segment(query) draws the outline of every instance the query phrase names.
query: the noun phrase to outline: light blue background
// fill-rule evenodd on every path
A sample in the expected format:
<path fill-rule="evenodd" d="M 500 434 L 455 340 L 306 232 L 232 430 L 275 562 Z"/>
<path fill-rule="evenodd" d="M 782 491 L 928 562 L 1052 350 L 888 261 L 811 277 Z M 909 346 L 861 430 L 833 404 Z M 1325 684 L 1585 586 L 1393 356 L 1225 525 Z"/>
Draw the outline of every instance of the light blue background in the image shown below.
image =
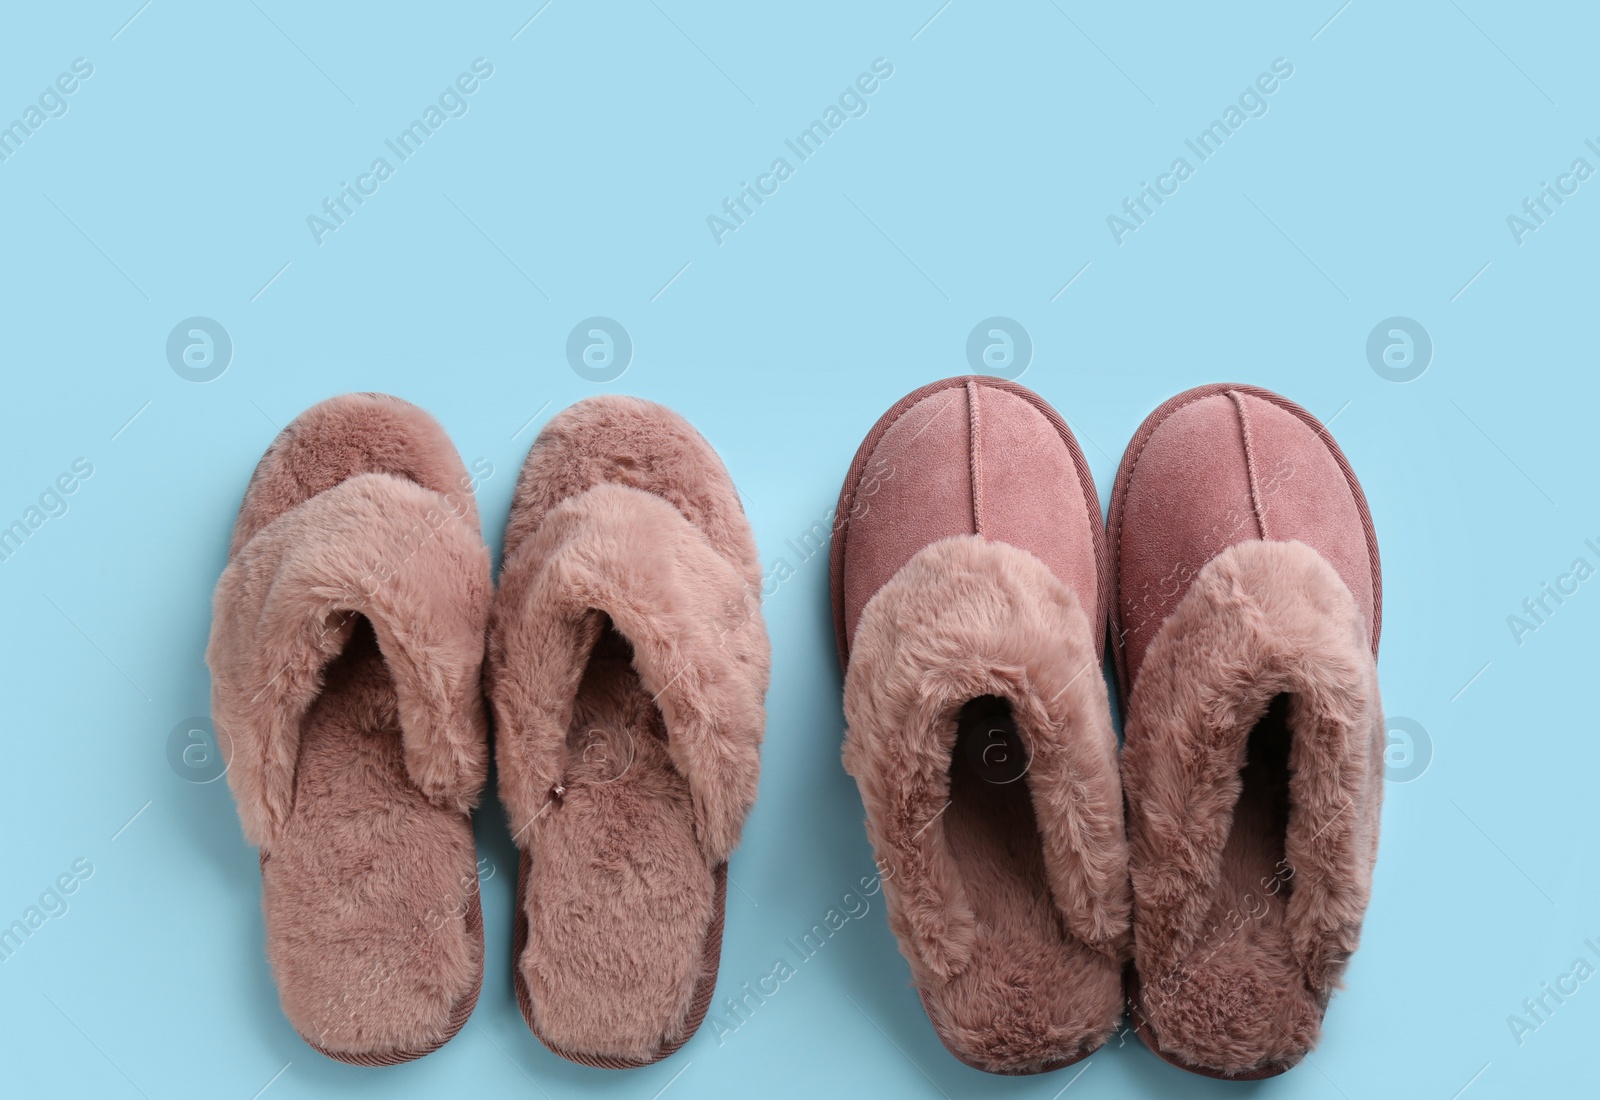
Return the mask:
<path fill-rule="evenodd" d="M 1519 1046 L 1506 1019 L 1597 942 L 1595 667 L 1600 580 L 1589 580 L 1519 646 L 1505 620 L 1597 543 L 1595 268 L 1600 181 L 1589 182 L 1519 246 L 1505 219 L 1600 136 L 1593 10 L 1577 4 L 1236 4 L 1217 14 L 1150 6 L 1112 16 L 1078 0 L 790 6 L 543 2 L 357 11 L 316 3 L 9 5 L 0 20 L 0 123 L 15 117 L 80 56 L 95 73 L 0 169 L 5 228 L 0 280 L 0 526 L 18 518 L 79 457 L 95 472 L 0 570 L 5 741 L 0 822 L 0 926 L 82 857 L 94 874 L 0 970 L 0 1092 L 94 1097 L 525 1096 L 929 1095 L 1038 1097 L 1195 1095 L 1484 1097 L 1592 1093 L 1600 982 L 1587 983 Z M 718 1000 L 758 976 L 872 868 L 857 792 L 838 762 L 842 719 L 823 556 L 802 563 L 786 545 L 827 515 L 856 444 L 884 408 L 918 384 L 964 371 L 968 331 L 993 314 L 1017 319 L 1036 348 L 1022 377 L 1076 426 L 1104 501 L 1124 442 L 1160 400 L 1203 381 L 1240 380 L 1276 388 L 1327 420 L 1365 483 L 1382 545 L 1386 602 L 1381 671 L 1388 711 L 1421 723 L 1433 746 L 1425 774 L 1387 787 L 1382 851 L 1363 943 L 1309 1063 L 1261 1086 L 1211 1083 L 1163 1065 L 1133 1039 L 1053 1076 L 997 1080 L 957 1064 L 934 1038 L 878 900 L 721 1043 L 710 1025 L 668 1062 L 625 1074 L 577 1068 L 540 1048 L 516 1013 L 508 973 L 514 854 L 493 798 L 480 816 L 489 970 L 472 1023 L 438 1054 L 396 1069 L 353 1069 L 313 1054 L 283 1020 L 262 951 L 258 872 L 223 782 L 192 784 L 166 764 L 168 731 L 206 708 L 209 601 L 248 472 L 281 425 L 317 399 L 358 388 L 396 392 L 436 413 L 466 458 L 495 468 L 479 491 L 489 544 L 498 545 L 515 475 L 540 423 L 592 392 L 630 392 L 675 406 L 713 441 L 742 489 L 767 568 L 796 568 L 765 604 L 775 657 L 761 795 L 735 860 Z M 305 220 L 479 56 L 495 74 L 343 227 L 318 246 Z M 1295 74 L 1143 227 L 1118 246 L 1105 221 L 1280 56 Z M 895 75 L 720 247 L 705 220 L 880 56 Z M 628 372 L 605 386 L 582 380 L 565 360 L 568 331 L 592 314 L 617 318 L 636 345 Z M 1417 319 L 1436 346 L 1428 371 L 1407 385 L 1380 378 L 1364 350 L 1374 325 L 1395 314 Z M 221 322 L 236 350 L 219 380 L 194 385 L 167 365 L 168 332 L 196 314 Z"/>

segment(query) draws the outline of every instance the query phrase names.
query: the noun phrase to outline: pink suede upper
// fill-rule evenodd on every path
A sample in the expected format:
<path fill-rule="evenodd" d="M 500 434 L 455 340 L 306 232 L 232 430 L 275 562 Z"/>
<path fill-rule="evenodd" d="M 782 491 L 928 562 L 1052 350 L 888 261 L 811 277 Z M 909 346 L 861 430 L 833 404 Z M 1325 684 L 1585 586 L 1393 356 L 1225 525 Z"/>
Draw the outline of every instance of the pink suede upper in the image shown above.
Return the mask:
<path fill-rule="evenodd" d="M 1116 600 L 1113 609 L 1113 646 L 1125 698 L 1152 639 L 1202 567 L 1226 547 L 1248 540 L 1301 541 L 1323 555 L 1351 591 L 1369 631 L 1375 654 L 1381 618 L 1376 544 L 1364 498 L 1337 445 L 1308 412 L 1283 398 L 1248 385 L 1200 387 L 1173 399 L 1151 414 L 1128 447 L 1114 492 L 1109 531 L 1115 557 Z"/>
<path fill-rule="evenodd" d="M 1128 447 L 1113 494 L 1109 534 L 1116 562 L 1113 640 L 1126 717 L 1122 763 L 1134 898 L 1135 980 L 1130 987 L 1130 1019 L 1146 1043 L 1163 1058 L 1199 1074 L 1245 1080 L 1275 1075 L 1298 1063 L 1316 1043 L 1327 1002 L 1359 938 L 1377 850 L 1385 736 L 1375 659 L 1381 618 L 1381 586 L 1375 534 L 1360 485 L 1325 428 L 1305 410 L 1278 395 L 1246 385 L 1210 385 L 1177 395 L 1150 415 Z"/>
<path fill-rule="evenodd" d="M 1099 506 L 1086 465 L 1064 420 L 1039 397 L 1018 385 L 987 377 L 945 379 L 906 396 L 881 418 L 857 452 L 841 496 L 831 562 L 835 623 L 845 677 L 845 764 L 861 792 L 891 924 L 931 1022 L 946 1048 L 970 1066 L 1002 1075 L 1046 1072 L 1085 1057 L 1108 1039 L 1123 1011 L 1122 964 L 1128 947 L 1129 889 L 1116 742 L 1101 668 L 1108 574 Z M 1027 760 L 1021 773 L 998 779 L 972 763 L 995 747 L 997 737 Z"/>
<path fill-rule="evenodd" d="M 1098 638 L 1106 614 L 1101 585 L 1104 554 L 1098 503 L 1086 501 L 1083 486 L 1094 484 L 1067 427 L 1056 412 L 1025 387 L 986 376 L 948 378 L 913 392 L 888 410 L 863 443 L 847 478 L 837 513 L 843 530 L 834 543 L 832 568 L 841 655 L 847 652 L 866 602 L 922 548 L 948 536 L 977 534 L 1029 551 L 1077 595 Z"/>

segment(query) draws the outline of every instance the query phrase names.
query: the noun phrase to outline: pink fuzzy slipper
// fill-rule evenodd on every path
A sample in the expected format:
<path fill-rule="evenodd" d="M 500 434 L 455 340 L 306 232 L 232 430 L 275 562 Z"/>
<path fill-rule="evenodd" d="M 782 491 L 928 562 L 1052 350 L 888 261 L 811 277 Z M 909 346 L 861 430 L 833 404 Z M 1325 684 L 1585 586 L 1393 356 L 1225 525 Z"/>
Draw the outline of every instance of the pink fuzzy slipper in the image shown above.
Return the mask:
<path fill-rule="evenodd" d="M 932 1024 L 950 1053 L 974 1068 L 1001 1074 L 1035 1073 L 1067 1066 L 1102 1045 L 1120 1021 L 1130 901 L 1115 738 L 1101 669 L 1108 585 L 1103 529 L 1093 482 L 1070 429 L 1048 403 L 1021 386 L 985 376 L 931 383 L 902 399 L 881 418 L 859 449 L 841 494 L 831 564 L 834 618 L 845 677 L 846 768 L 858 781 L 894 932 Z"/>
<path fill-rule="evenodd" d="M 527 1025 L 548 1048 L 572 1061 L 608 1069 L 643 1066 L 672 1054 L 695 1033 L 709 1007 L 719 963 L 729 857 L 756 796 L 771 652 L 759 608 L 761 573 L 752 534 L 731 481 L 714 451 L 682 417 L 635 397 L 587 398 L 556 416 L 535 440 L 519 479 L 505 537 L 504 560 L 492 618 L 488 676 L 495 717 L 499 788 L 521 856 L 514 947 L 514 985 Z"/>
<path fill-rule="evenodd" d="M 1151 414 L 1130 444 L 1116 481 L 1109 524 L 1115 568 L 1113 643 L 1127 722 L 1123 762 L 1134 895 L 1135 968 L 1130 981 L 1130 1018 L 1149 1048 L 1174 1065 L 1208 1076 L 1250 1080 L 1273 1076 L 1297 1064 L 1316 1043 L 1327 1002 L 1359 938 L 1376 856 L 1385 740 L 1375 661 L 1382 603 L 1377 544 L 1363 493 L 1342 453 L 1311 413 L 1273 393 L 1243 385 L 1210 385 L 1176 396 Z"/>
<path fill-rule="evenodd" d="M 209 651 L 215 724 L 233 748 L 228 777 L 248 841 L 259 846 L 267 947 L 285 1015 L 309 1044 L 329 1057 L 360 1065 L 392 1065 L 436 1050 L 463 1026 L 477 999 L 483 970 L 483 935 L 470 814 L 487 776 L 487 731 L 480 676 L 490 595 L 489 556 L 481 538 L 471 483 L 449 439 L 430 416 L 404 401 L 381 394 L 348 394 L 303 412 L 272 444 L 251 478 L 233 536 L 229 563 L 217 586 Z"/>

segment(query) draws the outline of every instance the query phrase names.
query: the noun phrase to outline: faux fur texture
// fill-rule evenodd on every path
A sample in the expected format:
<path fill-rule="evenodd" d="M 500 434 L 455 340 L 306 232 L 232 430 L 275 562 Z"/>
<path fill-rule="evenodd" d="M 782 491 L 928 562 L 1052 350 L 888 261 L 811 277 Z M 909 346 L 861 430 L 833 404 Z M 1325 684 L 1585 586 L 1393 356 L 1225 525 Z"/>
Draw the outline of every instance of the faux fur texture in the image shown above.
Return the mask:
<path fill-rule="evenodd" d="M 437 421 L 423 409 L 391 395 L 379 393 L 349 393 L 320 402 L 297 417 L 272 442 L 253 472 L 233 533 L 230 558 L 264 526 L 294 506 L 360 473 L 384 473 L 441 494 L 447 509 L 475 532 L 480 524 L 472 483 L 452 442 Z"/>
<path fill-rule="evenodd" d="M 686 420 L 659 404 L 628 396 L 611 395 L 582 400 L 557 415 L 541 430 L 519 476 L 504 538 L 505 559 L 543 523 L 546 513 L 561 502 L 599 484 L 613 484 L 638 489 L 668 501 L 703 535 L 715 552 L 727 560 L 756 594 L 760 592 L 762 576 L 753 536 L 735 487 L 716 452 Z"/>
<path fill-rule="evenodd" d="M 325 670 L 324 690 L 308 712 L 297 771 L 295 810 L 262 862 L 266 942 L 284 1013 L 306 1041 L 328 1056 L 363 1065 L 393 1064 L 434 1050 L 460 1029 L 476 1000 L 484 968 L 482 919 L 470 818 L 430 802 L 409 778 L 401 741 L 401 721 L 388 667 L 370 626 L 362 619 L 344 650 Z"/>
<path fill-rule="evenodd" d="M 1122 1013 L 1121 964 L 1126 954 L 1130 902 L 1118 767 L 1098 643 L 1074 594 L 1035 557 L 1015 547 L 968 534 L 937 541 L 916 553 L 866 605 L 855 636 L 845 686 L 845 766 L 860 784 L 893 929 L 935 1027 L 954 1054 L 978 1068 L 1005 1073 L 1035 1072 L 1074 1058 L 1106 1041 Z M 991 697 L 1006 711 L 1030 757 L 1025 778 L 999 786 L 973 777 L 956 748 L 964 710 L 972 701 Z"/>
<path fill-rule="evenodd" d="M 1298 1063 L 1316 1041 L 1326 1003 L 1358 941 L 1376 855 L 1385 739 L 1375 664 L 1363 618 L 1339 575 L 1319 554 L 1299 542 L 1248 541 L 1229 547 L 1205 565 L 1150 645 L 1129 704 L 1122 766 L 1129 813 L 1136 960 L 1140 989 L 1137 1023 L 1150 1027 L 1164 1055 L 1219 1075 L 1245 1076 Z"/>
<path fill-rule="evenodd" d="M 312 1046 L 331 1057 L 363 1065 L 389 1065 L 428 1053 L 460 1030 L 476 1000 L 483 971 L 483 935 L 470 816 L 487 772 L 487 732 L 480 673 L 490 592 L 488 553 L 479 536 L 470 482 L 444 431 L 423 411 L 386 395 L 350 394 L 313 406 L 279 435 L 256 469 L 240 512 L 230 562 L 217 587 L 210 649 L 214 721 L 233 751 L 228 776 L 248 839 L 260 846 L 267 948 L 286 1016 Z"/>
<path fill-rule="evenodd" d="M 499 790 L 528 870 L 518 890 L 526 936 L 516 975 L 531 1030 L 557 1053 L 592 1065 L 642 1065 L 662 1057 L 691 1035 L 703 1015 L 720 945 L 720 877 L 756 795 L 771 653 L 759 607 L 760 563 L 734 489 L 714 452 L 686 422 L 661 406 L 631 398 L 605 397 L 584 401 L 556 416 L 536 440 L 518 483 L 491 629 L 488 676 L 496 720 Z"/>
<path fill-rule="evenodd" d="M 538 827 L 537 820 L 568 769 L 568 736 L 585 674 L 595 670 L 591 656 L 608 623 L 632 648 L 624 655 L 666 726 L 665 754 L 687 783 L 693 806 L 694 835 L 709 867 L 730 856 L 757 790 L 769 655 L 764 625 L 739 573 L 672 504 L 651 494 L 619 485 L 599 485 L 557 505 L 505 564 L 497 608 L 492 672 L 499 725 L 511 733 L 499 741 L 501 792 L 516 836 Z M 582 695 L 586 705 L 597 705 L 594 696 Z"/>
<path fill-rule="evenodd" d="M 372 624 L 394 684 L 409 776 L 436 805 L 470 812 L 487 776 L 487 726 L 479 678 L 490 595 L 487 548 L 436 493 L 390 475 L 367 473 L 317 494 L 265 526 L 240 548 L 217 585 L 213 636 L 207 657 L 213 673 L 213 718 L 234 746 L 228 774 L 248 840 L 269 850 L 293 809 L 295 772 L 304 715 L 323 689 L 322 668 L 345 648 L 360 615 Z"/>

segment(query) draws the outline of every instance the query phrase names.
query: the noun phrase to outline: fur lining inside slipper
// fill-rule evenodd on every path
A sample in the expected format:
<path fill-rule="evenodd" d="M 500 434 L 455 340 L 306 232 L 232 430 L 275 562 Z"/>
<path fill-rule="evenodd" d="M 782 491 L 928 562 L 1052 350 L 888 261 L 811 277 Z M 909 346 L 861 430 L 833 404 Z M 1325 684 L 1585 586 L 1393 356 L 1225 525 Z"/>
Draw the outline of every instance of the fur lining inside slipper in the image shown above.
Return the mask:
<path fill-rule="evenodd" d="M 1013 546 L 965 534 L 920 549 L 867 603 L 854 638 L 845 688 L 845 765 L 860 786 L 894 931 L 940 1037 L 958 1058 L 992 1072 L 1038 1072 L 1104 1042 L 1122 1014 L 1120 967 L 1126 951 L 1130 903 L 1119 775 L 1099 650 L 1076 596 L 1039 559 Z"/>
<path fill-rule="evenodd" d="M 1129 704 L 1122 778 L 1127 792 L 1141 1009 L 1165 1053 L 1194 1065 L 1234 1074 L 1298 1062 L 1315 1042 L 1329 996 L 1358 940 L 1376 857 L 1385 735 L 1374 662 L 1365 624 L 1348 589 L 1323 557 L 1299 542 L 1249 541 L 1227 548 L 1205 566 L 1150 644 Z"/>

